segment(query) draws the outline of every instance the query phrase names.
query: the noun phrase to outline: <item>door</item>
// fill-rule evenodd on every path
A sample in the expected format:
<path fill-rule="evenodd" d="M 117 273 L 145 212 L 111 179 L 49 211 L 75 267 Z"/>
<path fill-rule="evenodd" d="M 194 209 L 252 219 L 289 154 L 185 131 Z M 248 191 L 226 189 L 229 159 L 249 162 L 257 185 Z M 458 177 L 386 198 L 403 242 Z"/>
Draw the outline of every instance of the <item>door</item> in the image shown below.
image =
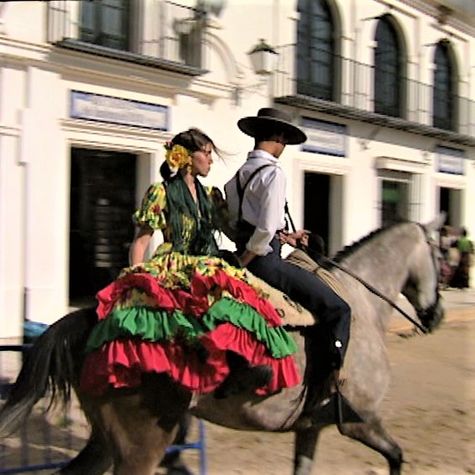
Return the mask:
<path fill-rule="evenodd" d="M 442 211 L 446 213 L 446 219 L 445 224 L 450 226 L 461 227 L 462 194 L 461 190 L 444 187 L 439 187 L 439 211 Z"/>
<path fill-rule="evenodd" d="M 92 301 L 96 292 L 107 285 L 116 278 L 120 269 L 128 265 L 128 249 L 133 237 L 134 227 L 131 219 L 135 206 L 136 166 L 136 155 L 109 151 L 82 149 L 72 149 L 71 160 L 70 221 L 70 252 L 69 289 L 70 305 L 87 304 Z"/>
<path fill-rule="evenodd" d="M 325 251 L 328 252 L 330 233 L 330 223 L 329 219 L 330 211 L 330 176 L 323 174 L 306 172 L 304 178 L 304 184 L 305 188 L 304 195 L 304 228 L 319 235 L 324 240 L 325 246 Z"/>

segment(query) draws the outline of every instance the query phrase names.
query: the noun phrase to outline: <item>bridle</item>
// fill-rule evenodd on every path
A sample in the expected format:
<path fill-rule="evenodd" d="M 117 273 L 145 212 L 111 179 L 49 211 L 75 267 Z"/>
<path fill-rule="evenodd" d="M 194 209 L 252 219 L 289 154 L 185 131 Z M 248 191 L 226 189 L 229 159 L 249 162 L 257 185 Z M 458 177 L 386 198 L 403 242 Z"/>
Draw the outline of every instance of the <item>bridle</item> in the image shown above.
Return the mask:
<path fill-rule="evenodd" d="M 386 302 L 409 321 L 424 334 L 430 333 L 430 329 L 423 324 L 420 323 L 410 316 L 409 314 L 393 301 L 386 296 L 373 286 L 347 268 L 341 265 L 334 260 L 323 255 L 319 255 L 320 259 L 347 274 L 359 282 L 372 293 Z M 440 299 L 440 295 L 437 286 L 436 291 L 436 301 L 426 309 L 416 309 L 416 313 L 422 322 L 425 315 L 436 308 Z M 285 211 L 289 220 L 293 232 L 297 232 L 295 226 L 287 206 L 286 207 Z M 427 237 L 424 227 L 420 223 L 419 225 L 426 237 L 426 241 L 433 249 L 433 245 Z M 437 265 L 433 251 L 431 255 L 434 264 L 434 268 L 437 269 Z M 301 250 L 305 252 L 305 250 L 300 248 Z"/>
<path fill-rule="evenodd" d="M 440 301 L 441 296 L 439 290 L 438 278 L 435 278 L 435 287 L 434 291 L 436 298 L 433 304 L 428 307 L 424 309 L 417 308 L 415 309 L 419 319 L 423 322 L 427 321 L 426 315 L 433 314 L 435 310 L 438 306 Z M 434 269 L 434 274 L 438 277 L 439 274 L 437 260 L 435 253 L 435 251 L 439 247 L 428 236 L 425 228 L 421 223 L 417 223 L 421 229 L 425 237 L 426 242 L 429 247 L 431 251 L 430 253 Z M 428 333 L 430 330 L 430 328 L 426 326 Z"/>
<path fill-rule="evenodd" d="M 425 326 L 414 319 L 404 310 L 392 300 L 390 299 L 373 286 L 347 268 L 341 265 L 332 259 L 322 255 L 320 258 L 324 261 L 328 263 L 349 275 L 360 283 L 372 293 L 380 298 L 386 302 L 408 320 L 415 326 L 424 334 L 429 333 L 429 329 Z M 424 311 L 415 309 L 419 317 L 420 313 L 421 312 L 428 312 L 430 308 L 434 307 L 434 309 L 437 304 L 439 299 L 439 294 L 437 291 L 437 298 L 435 303 L 430 307 Z"/>

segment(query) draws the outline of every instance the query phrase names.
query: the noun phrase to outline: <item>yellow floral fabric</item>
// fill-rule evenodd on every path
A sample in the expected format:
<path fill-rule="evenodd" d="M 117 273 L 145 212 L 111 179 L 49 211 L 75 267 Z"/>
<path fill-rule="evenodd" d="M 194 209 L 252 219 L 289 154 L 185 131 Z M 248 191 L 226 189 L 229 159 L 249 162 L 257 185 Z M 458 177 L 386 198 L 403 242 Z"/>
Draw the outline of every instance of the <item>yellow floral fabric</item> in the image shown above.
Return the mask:
<path fill-rule="evenodd" d="M 168 225 L 166 216 L 168 211 L 167 207 L 166 188 L 162 181 L 151 185 L 146 192 L 142 201 L 140 208 L 134 213 L 133 218 L 136 225 L 141 226 L 148 226 L 155 231 L 159 230 L 163 232 L 164 239 L 164 243 L 159 246 L 153 256 L 161 255 L 172 251 L 171 236 L 171 229 Z M 190 217 L 182 214 L 182 224 L 185 247 L 185 252 L 195 233 L 196 227 L 196 222 Z M 218 189 L 211 187 L 205 187 L 206 193 L 214 203 L 216 193 L 220 194 Z"/>

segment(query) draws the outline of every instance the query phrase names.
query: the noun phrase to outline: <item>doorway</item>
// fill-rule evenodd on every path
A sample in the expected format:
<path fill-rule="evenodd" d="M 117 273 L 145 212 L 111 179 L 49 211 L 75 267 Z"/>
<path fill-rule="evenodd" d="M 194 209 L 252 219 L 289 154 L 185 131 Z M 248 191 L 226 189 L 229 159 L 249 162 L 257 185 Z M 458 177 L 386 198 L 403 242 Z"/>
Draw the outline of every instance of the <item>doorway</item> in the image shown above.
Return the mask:
<path fill-rule="evenodd" d="M 330 234 L 330 177 L 329 175 L 310 172 L 305 172 L 304 177 L 304 228 L 312 232 L 317 234 L 323 238 L 325 245 L 325 253 L 328 253 Z"/>
<path fill-rule="evenodd" d="M 94 301 L 95 294 L 117 277 L 119 270 L 128 265 L 128 248 L 133 238 L 134 228 L 131 218 L 135 208 L 136 166 L 136 155 L 109 151 L 73 148 L 71 154 L 70 224 L 69 293 L 70 306 L 87 305 Z"/>
<path fill-rule="evenodd" d="M 418 201 L 415 199 L 410 200 L 411 193 L 414 193 L 413 180 L 413 175 L 407 172 L 383 169 L 378 171 L 380 183 L 380 222 L 382 227 L 413 218 L 414 209 L 411 214 L 410 208 L 414 205 L 410 201 Z"/>
<path fill-rule="evenodd" d="M 462 194 L 461 190 L 457 189 L 450 188 L 444 187 L 439 187 L 439 212 L 446 212 L 446 219 L 445 224 L 450 226 L 457 227 L 461 227 L 461 200 Z"/>

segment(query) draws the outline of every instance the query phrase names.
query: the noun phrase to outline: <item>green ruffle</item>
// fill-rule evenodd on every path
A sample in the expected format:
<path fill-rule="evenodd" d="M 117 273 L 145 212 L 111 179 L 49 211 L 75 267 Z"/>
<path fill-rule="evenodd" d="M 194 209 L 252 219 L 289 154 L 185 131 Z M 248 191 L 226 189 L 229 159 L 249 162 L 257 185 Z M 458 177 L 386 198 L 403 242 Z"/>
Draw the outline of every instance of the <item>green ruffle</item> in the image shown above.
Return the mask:
<path fill-rule="evenodd" d="M 86 347 L 86 353 L 99 348 L 107 342 L 122 338 L 138 338 L 148 341 L 172 340 L 179 335 L 191 342 L 205 333 L 214 329 L 221 323 L 228 322 L 253 334 L 257 340 L 264 344 L 273 358 L 283 358 L 296 352 L 297 348 L 293 338 L 287 333 L 283 327 L 269 327 L 264 318 L 254 309 L 248 305 L 229 298 L 223 298 L 212 305 L 206 314 L 199 320 L 195 317 L 186 315 L 180 311 L 169 312 L 155 308 L 137 306 L 113 310 L 110 315 L 95 326 L 88 340 Z"/>
<path fill-rule="evenodd" d="M 212 330 L 218 325 L 223 322 L 228 322 L 253 334 L 257 340 L 264 344 L 274 358 L 282 358 L 287 356 L 296 352 L 297 348 L 295 342 L 288 332 L 282 327 L 270 327 L 262 316 L 252 307 L 232 299 L 224 297 L 215 303 L 203 317 L 203 322 L 209 330 Z"/>
<path fill-rule="evenodd" d="M 86 353 L 99 348 L 105 343 L 122 338 L 138 337 L 146 341 L 150 341 L 173 340 L 177 335 L 184 336 L 187 340 L 192 340 L 197 338 L 204 333 L 204 329 L 201 323 L 194 317 L 189 317 L 182 312 L 177 310 L 170 312 L 163 310 L 142 306 L 136 306 L 125 308 L 113 310 L 109 316 L 105 319 L 100 321 L 94 328 L 89 337 L 86 347 Z"/>

